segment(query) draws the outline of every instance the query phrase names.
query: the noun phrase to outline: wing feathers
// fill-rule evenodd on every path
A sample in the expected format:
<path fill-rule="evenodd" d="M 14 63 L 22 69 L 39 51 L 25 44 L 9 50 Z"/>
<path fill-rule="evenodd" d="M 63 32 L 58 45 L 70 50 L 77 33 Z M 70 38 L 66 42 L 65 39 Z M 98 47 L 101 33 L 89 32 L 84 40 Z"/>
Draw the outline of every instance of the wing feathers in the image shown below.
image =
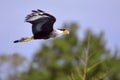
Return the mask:
<path fill-rule="evenodd" d="M 56 21 L 55 17 L 49 14 L 44 12 L 44 11 L 38 9 L 36 10 L 32 10 L 32 13 L 26 16 L 25 19 L 26 22 L 30 22 L 30 23 L 35 21 L 39 19 L 49 17 L 54 23 Z"/>
<path fill-rule="evenodd" d="M 43 17 L 48 17 L 46 16 L 41 15 L 43 14 L 43 12 L 32 10 L 32 13 L 26 16 L 26 17 L 25 21 L 28 22 L 34 21 L 39 19 Z"/>
<path fill-rule="evenodd" d="M 50 14 L 47 13 L 41 10 L 37 9 L 38 10 L 32 10 L 32 13 L 26 16 L 25 21 L 31 23 L 32 25 L 32 31 L 35 39 L 48 38 L 50 34 L 53 30 L 53 25 L 56 20 L 56 18 Z"/>
<path fill-rule="evenodd" d="M 26 21 L 27 22 L 34 21 L 40 18 L 45 17 L 49 17 L 44 15 L 43 16 L 44 12 L 40 10 L 35 11 L 37 10 L 32 10 L 32 13 L 26 16 L 25 22 Z"/>

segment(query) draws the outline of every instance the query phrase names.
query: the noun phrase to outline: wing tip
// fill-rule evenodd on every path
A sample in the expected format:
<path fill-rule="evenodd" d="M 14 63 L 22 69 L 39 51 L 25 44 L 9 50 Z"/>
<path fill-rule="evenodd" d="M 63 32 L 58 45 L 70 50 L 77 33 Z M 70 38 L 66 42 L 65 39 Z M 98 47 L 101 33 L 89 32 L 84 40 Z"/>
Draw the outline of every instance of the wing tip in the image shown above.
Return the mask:
<path fill-rule="evenodd" d="M 32 13 L 27 15 L 25 18 L 25 21 L 28 22 L 32 23 L 33 22 L 40 18 L 45 16 L 50 17 L 55 23 L 56 19 L 53 15 L 52 15 L 43 11 L 39 9 L 35 10 L 32 10 Z"/>
<path fill-rule="evenodd" d="M 27 15 L 25 18 L 26 23 L 27 22 L 31 22 L 32 20 L 30 19 L 36 16 L 43 15 L 44 13 L 45 12 L 39 9 L 36 10 L 31 10 L 32 13 Z"/>

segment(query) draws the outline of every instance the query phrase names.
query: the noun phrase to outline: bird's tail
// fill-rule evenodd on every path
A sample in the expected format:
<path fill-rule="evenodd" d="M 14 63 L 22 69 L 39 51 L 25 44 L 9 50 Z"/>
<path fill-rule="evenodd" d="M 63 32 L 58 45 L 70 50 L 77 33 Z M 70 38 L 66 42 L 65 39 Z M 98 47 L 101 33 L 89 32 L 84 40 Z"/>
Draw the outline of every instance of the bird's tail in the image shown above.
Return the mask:
<path fill-rule="evenodd" d="M 20 40 L 15 40 L 14 43 L 23 42 L 27 42 L 32 40 L 33 39 L 34 39 L 32 35 L 31 37 L 27 37 L 19 39 Z"/>

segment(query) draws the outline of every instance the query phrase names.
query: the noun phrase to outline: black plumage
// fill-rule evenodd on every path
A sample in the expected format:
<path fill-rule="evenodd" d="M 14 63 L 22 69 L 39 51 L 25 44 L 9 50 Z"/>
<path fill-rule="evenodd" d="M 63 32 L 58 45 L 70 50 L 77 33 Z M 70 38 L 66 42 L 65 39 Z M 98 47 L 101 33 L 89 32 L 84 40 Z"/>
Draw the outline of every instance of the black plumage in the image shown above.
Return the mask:
<path fill-rule="evenodd" d="M 25 20 L 27 22 L 31 23 L 32 25 L 32 30 L 34 37 L 34 39 L 48 39 L 49 38 L 51 33 L 53 30 L 53 25 L 56 20 L 57 19 L 53 16 L 49 14 L 44 12 L 44 11 L 38 9 L 36 12 L 36 10 L 32 10 L 32 13 L 28 15 L 27 16 Z"/>

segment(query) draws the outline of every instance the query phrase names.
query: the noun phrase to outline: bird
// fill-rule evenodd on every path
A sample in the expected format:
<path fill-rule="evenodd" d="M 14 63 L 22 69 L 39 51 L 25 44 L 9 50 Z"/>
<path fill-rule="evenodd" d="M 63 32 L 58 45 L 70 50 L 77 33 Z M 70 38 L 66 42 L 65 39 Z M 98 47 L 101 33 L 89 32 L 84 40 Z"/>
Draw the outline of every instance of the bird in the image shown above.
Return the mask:
<path fill-rule="evenodd" d="M 54 29 L 53 26 L 56 21 L 56 18 L 52 15 L 43 11 L 39 9 L 35 10 L 32 10 L 30 14 L 28 14 L 25 18 L 25 22 L 27 22 L 31 24 L 32 24 L 32 33 L 33 35 L 28 37 L 24 37 L 20 39 L 14 41 L 14 43 L 25 42 L 32 41 L 30 40 L 42 39 L 46 40 L 47 39 L 58 37 L 62 35 L 64 35 L 69 34 L 69 30 L 65 29 Z"/>

